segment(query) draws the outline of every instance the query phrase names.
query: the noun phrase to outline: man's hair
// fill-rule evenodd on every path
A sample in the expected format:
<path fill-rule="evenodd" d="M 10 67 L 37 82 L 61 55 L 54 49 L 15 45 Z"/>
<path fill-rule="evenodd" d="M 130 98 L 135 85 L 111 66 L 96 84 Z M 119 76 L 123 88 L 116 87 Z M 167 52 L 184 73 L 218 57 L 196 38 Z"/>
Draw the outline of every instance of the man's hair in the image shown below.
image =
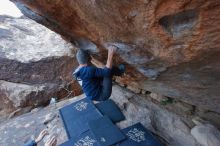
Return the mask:
<path fill-rule="evenodd" d="M 85 50 L 79 49 L 76 54 L 76 57 L 79 64 L 85 64 L 89 63 L 89 62 L 91 59 L 90 54 L 88 50 Z"/>

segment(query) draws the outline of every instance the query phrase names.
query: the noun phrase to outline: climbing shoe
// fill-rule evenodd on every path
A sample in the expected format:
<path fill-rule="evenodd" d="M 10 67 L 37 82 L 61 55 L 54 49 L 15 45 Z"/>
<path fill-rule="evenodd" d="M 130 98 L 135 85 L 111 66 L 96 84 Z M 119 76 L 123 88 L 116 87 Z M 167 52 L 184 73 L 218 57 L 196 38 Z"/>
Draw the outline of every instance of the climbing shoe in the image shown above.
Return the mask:
<path fill-rule="evenodd" d="M 119 76 L 123 75 L 123 74 L 125 71 L 125 65 L 123 64 L 121 64 L 117 67 L 113 66 L 112 68 L 112 72 L 113 76 Z"/>
<path fill-rule="evenodd" d="M 118 67 L 120 71 L 121 74 L 124 74 L 125 73 L 125 69 L 126 69 L 124 64 L 120 64 Z"/>

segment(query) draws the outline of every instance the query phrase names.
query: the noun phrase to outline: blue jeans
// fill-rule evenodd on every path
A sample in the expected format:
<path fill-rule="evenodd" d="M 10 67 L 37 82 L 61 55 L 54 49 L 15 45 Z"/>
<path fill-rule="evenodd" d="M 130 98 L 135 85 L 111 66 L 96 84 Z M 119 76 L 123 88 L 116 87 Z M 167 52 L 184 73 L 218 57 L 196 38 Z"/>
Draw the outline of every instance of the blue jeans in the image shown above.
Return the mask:
<path fill-rule="evenodd" d="M 113 75 L 109 77 L 103 77 L 102 80 L 102 89 L 100 95 L 94 99 L 92 100 L 99 101 L 104 101 L 110 98 L 112 92 L 112 76 L 114 76 L 121 76 L 122 73 L 121 72 L 117 67 L 112 67 L 112 74 Z"/>
<path fill-rule="evenodd" d="M 33 140 L 29 140 L 28 142 L 23 145 L 24 146 L 37 146 L 37 143 Z"/>

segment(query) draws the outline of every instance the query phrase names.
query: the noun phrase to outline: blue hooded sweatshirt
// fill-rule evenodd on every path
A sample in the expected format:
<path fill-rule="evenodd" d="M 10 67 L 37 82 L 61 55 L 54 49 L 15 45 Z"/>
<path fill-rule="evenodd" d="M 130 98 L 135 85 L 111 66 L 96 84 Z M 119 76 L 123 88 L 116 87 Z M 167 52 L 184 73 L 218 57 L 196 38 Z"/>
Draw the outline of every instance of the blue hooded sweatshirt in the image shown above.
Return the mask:
<path fill-rule="evenodd" d="M 76 78 L 82 81 L 82 87 L 83 91 L 87 97 L 88 98 L 92 100 L 93 99 L 97 97 L 99 97 L 100 94 L 102 89 L 102 83 L 103 77 L 111 77 L 111 69 L 109 68 L 99 68 L 92 66 L 85 66 L 83 67 L 77 68 L 73 74 Z"/>

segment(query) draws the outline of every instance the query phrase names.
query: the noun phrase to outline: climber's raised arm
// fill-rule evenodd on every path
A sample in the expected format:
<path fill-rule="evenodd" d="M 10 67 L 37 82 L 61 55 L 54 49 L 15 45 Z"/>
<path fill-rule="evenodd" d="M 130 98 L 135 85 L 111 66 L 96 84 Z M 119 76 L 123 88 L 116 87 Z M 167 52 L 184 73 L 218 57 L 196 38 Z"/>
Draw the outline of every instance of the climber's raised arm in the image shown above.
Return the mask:
<path fill-rule="evenodd" d="M 108 56 L 106 66 L 108 68 L 112 68 L 113 60 L 114 53 L 115 53 L 117 49 L 118 48 L 112 45 L 108 47 Z"/>

